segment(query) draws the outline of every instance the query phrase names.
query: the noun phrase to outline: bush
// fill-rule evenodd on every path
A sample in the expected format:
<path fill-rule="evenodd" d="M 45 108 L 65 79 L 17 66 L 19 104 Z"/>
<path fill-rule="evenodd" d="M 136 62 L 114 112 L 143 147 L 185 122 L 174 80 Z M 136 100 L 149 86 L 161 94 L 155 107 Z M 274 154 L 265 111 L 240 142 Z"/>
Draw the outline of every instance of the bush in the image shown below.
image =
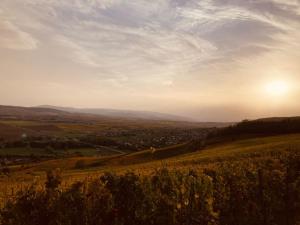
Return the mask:
<path fill-rule="evenodd" d="M 57 170 L 51 170 L 47 172 L 47 180 L 45 184 L 46 190 L 50 191 L 54 191 L 58 189 L 58 188 L 61 183 L 62 179 L 61 174 L 61 170 L 59 169 L 55 169 Z"/>

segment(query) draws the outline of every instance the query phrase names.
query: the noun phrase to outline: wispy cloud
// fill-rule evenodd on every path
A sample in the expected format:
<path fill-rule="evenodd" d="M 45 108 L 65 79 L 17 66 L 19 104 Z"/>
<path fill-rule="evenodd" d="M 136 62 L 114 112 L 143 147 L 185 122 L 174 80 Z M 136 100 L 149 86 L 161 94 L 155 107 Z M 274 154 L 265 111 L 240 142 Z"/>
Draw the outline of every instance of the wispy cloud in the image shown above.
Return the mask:
<path fill-rule="evenodd" d="M 70 39 L 67 38 L 67 37 L 59 35 L 58 35 L 54 37 L 54 39 L 57 43 L 63 47 L 64 47 L 71 51 L 70 58 L 71 56 L 71 59 L 78 63 L 82 63 L 81 64 L 93 67 L 97 67 L 101 66 L 93 59 L 97 57 L 96 56 L 92 51 L 89 51 L 75 42 Z"/>
<path fill-rule="evenodd" d="M 235 88 L 235 80 L 245 84 L 250 78 L 250 73 L 260 76 L 253 72 L 253 68 L 263 71 L 272 60 L 273 66 L 279 69 L 292 67 L 296 68 L 295 61 L 288 58 L 300 53 L 299 39 L 300 35 L 300 2 L 296 0 L 262 0 L 258 1 L 248 0 L 159 0 L 155 1 L 143 0 L 70 0 L 66 1 L 56 0 L 0 0 L 0 12 L 0 47 L 15 49 L 35 49 L 41 45 L 41 50 L 36 57 L 49 61 L 62 67 L 71 65 L 78 68 L 78 73 L 86 83 L 90 82 L 92 87 L 105 89 L 109 93 L 109 88 L 123 90 L 126 96 L 128 90 L 134 90 L 137 96 L 141 98 L 151 92 L 158 92 L 162 95 L 168 95 L 173 99 L 184 92 L 188 102 L 197 92 L 200 96 L 203 92 L 214 92 L 216 98 L 231 88 Z M 64 68 L 59 74 L 63 77 L 71 77 Z M 51 54 L 44 49 L 51 45 Z M 56 62 L 57 58 L 65 60 Z M 99 81 L 94 85 L 95 80 Z"/>
<path fill-rule="evenodd" d="M 105 71 L 112 69 L 111 73 L 135 69 L 140 73 L 142 69 L 137 68 L 137 64 L 153 68 L 153 72 L 158 72 L 162 75 L 170 72 L 169 66 L 176 63 L 178 70 L 189 71 L 196 64 L 221 56 L 226 58 L 226 53 L 233 45 L 238 49 L 246 45 L 246 47 L 253 46 L 254 50 L 258 46 L 270 46 L 274 44 L 274 33 L 294 32 L 299 27 L 298 17 L 299 1 L 291 1 L 274 0 L 257 2 L 249 1 L 238 1 L 232 0 L 228 1 L 210 0 L 197 1 L 163 0 L 152 2 L 148 1 L 94 0 L 85 1 L 81 0 L 60 1 L 56 0 L 49 1 L 25 0 L 18 6 L 19 0 L 10 1 L 4 0 L 7 12 L 12 5 L 16 13 L 22 10 L 21 15 L 27 14 L 32 20 L 36 20 L 39 25 L 38 29 L 44 26 L 48 33 L 57 39 L 59 45 L 63 44 L 70 49 L 70 59 L 92 67 L 106 67 Z M 18 31 L 19 36 L 27 36 L 15 27 L 13 30 Z M 244 33 L 250 33 L 243 36 L 239 37 Z M 21 21 L 22 17 L 15 19 Z"/>
<path fill-rule="evenodd" d="M 30 35 L 30 34 L 23 31 L 17 26 L 10 22 L 11 21 L 3 20 L 5 21 L 0 21 L 0 47 L 5 48 L 17 50 L 29 50 L 36 49 L 38 45 L 38 41 Z"/>

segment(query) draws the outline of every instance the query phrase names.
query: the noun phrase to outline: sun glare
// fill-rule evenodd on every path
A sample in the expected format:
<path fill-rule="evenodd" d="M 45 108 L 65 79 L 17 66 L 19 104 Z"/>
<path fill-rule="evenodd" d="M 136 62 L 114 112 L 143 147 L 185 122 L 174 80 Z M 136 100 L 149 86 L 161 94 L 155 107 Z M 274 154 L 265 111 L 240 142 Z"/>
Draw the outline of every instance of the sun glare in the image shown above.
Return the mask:
<path fill-rule="evenodd" d="M 280 80 L 276 80 L 271 82 L 266 85 L 266 92 L 270 95 L 276 97 L 280 97 L 286 95 L 289 90 L 289 86 L 287 82 Z"/>

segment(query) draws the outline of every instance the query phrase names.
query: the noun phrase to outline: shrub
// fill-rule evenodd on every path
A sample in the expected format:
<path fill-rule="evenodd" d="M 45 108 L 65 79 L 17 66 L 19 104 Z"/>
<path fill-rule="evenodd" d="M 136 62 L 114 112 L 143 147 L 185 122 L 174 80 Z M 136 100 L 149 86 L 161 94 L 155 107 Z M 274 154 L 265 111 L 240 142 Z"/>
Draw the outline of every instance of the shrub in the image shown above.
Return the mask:
<path fill-rule="evenodd" d="M 58 189 L 58 188 L 61 183 L 62 179 L 61 174 L 61 170 L 59 169 L 55 169 L 57 170 L 51 170 L 47 172 L 47 180 L 45 184 L 46 190 L 50 191 L 54 191 Z"/>

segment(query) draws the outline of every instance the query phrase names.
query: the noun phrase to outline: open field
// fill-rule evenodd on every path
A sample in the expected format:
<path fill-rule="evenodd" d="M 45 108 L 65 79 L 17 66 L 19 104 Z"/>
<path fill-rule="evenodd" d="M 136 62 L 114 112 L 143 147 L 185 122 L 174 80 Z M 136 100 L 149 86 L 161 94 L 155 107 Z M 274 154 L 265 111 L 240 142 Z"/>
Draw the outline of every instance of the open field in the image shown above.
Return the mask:
<path fill-rule="evenodd" d="M 283 135 L 267 137 L 242 140 L 224 144 L 218 144 L 214 146 L 210 146 L 202 150 L 191 152 L 186 152 L 186 144 L 177 145 L 172 147 L 165 148 L 154 150 L 145 150 L 140 152 L 128 154 L 105 157 L 80 157 L 52 160 L 31 165 L 29 170 L 34 172 L 43 171 L 39 168 L 43 167 L 55 169 L 61 163 L 66 170 L 71 171 L 74 166 L 74 160 L 84 159 L 86 163 L 85 169 L 87 173 L 91 170 L 100 170 L 121 168 L 125 170 L 135 165 L 136 169 L 140 167 L 143 168 L 145 163 L 153 164 L 157 165 L 162 163 L 175 165 L 186 162 L 197 163 L 204 163 L 207 161 L 220 159 L 228 157 L 238 157 L 252 153 L 257 153 L 261 154 L 265 152 L 281 150 L 287 150 L 291 149 L 296 150 L 300 149 L 300 134 L 293 134 L 289 135 Z M 83 148 L 82 151 L 86 151 Z"/>
<path fill-rule="evenodd" d="M 60 168 L 62 172 L 64 187 L 68 186 L 75 181 L 89 179 L 93 178 L 106 171 L 113 171 L 119 173 L 123 173 L 127 171 L 134 171 L 141 174 L 148 174 L 157 168 L 166 167 L 187 170 L 191 168 L 202 168 L 218 162 L 246 160 L 249 158 L 258 158 L 263 157 L 283 151 L 300 151 L 300 134 L 294 134 L 290 135 L 285 135 L 242 140 L 224 144 L 218 144 L 214 146 L 210 146 L 201 150 L 190 152 L 186 152 L 186 148 L 187 144 L 183 144 L 167 148 L 158 149 L 154 151 L 152 150 L 147 150 L 140 152 L 113 156 L 99 157 L 92 156 L 64 158 L 60 159 L 49 160 L 41 162 L 15 166 L 11 167 L 11 171 L 8 176 L 2 175 L 0 178 L 1 188 L 1 192 L 5 193 L 13 191 L 14 193 L 19 189 L 29 185 L 33 182 L 37 182 L 41 184 L 45 182 L 46 171 Z M 76 168 L 76 163 L 83 162 L 80 168 Z"/>
<path fill-rule="evenodd" d="M 69 121 L 67 119 L 59 121 L 37 120 L 21 120 L 17 119 L 9 120 L 0 119 L 0 147 L 5 148 L 25 147 L 28 148 L 44 148 L 51 147 L 60 150 L 76 148 L 95 148 L 95 146 L 104 146 L 115 150 L 138 151 L 151 147 L 151 146 L 160 148 L 182 143 L 194 139 L 203 137 L 208 131 L 214 128 L 206 124 L 165 121 L 126 120 L 122 119 L 103 119 L 99 118 L 92 120 L 86 120 L 85 117 L 75 122 Z"/>

